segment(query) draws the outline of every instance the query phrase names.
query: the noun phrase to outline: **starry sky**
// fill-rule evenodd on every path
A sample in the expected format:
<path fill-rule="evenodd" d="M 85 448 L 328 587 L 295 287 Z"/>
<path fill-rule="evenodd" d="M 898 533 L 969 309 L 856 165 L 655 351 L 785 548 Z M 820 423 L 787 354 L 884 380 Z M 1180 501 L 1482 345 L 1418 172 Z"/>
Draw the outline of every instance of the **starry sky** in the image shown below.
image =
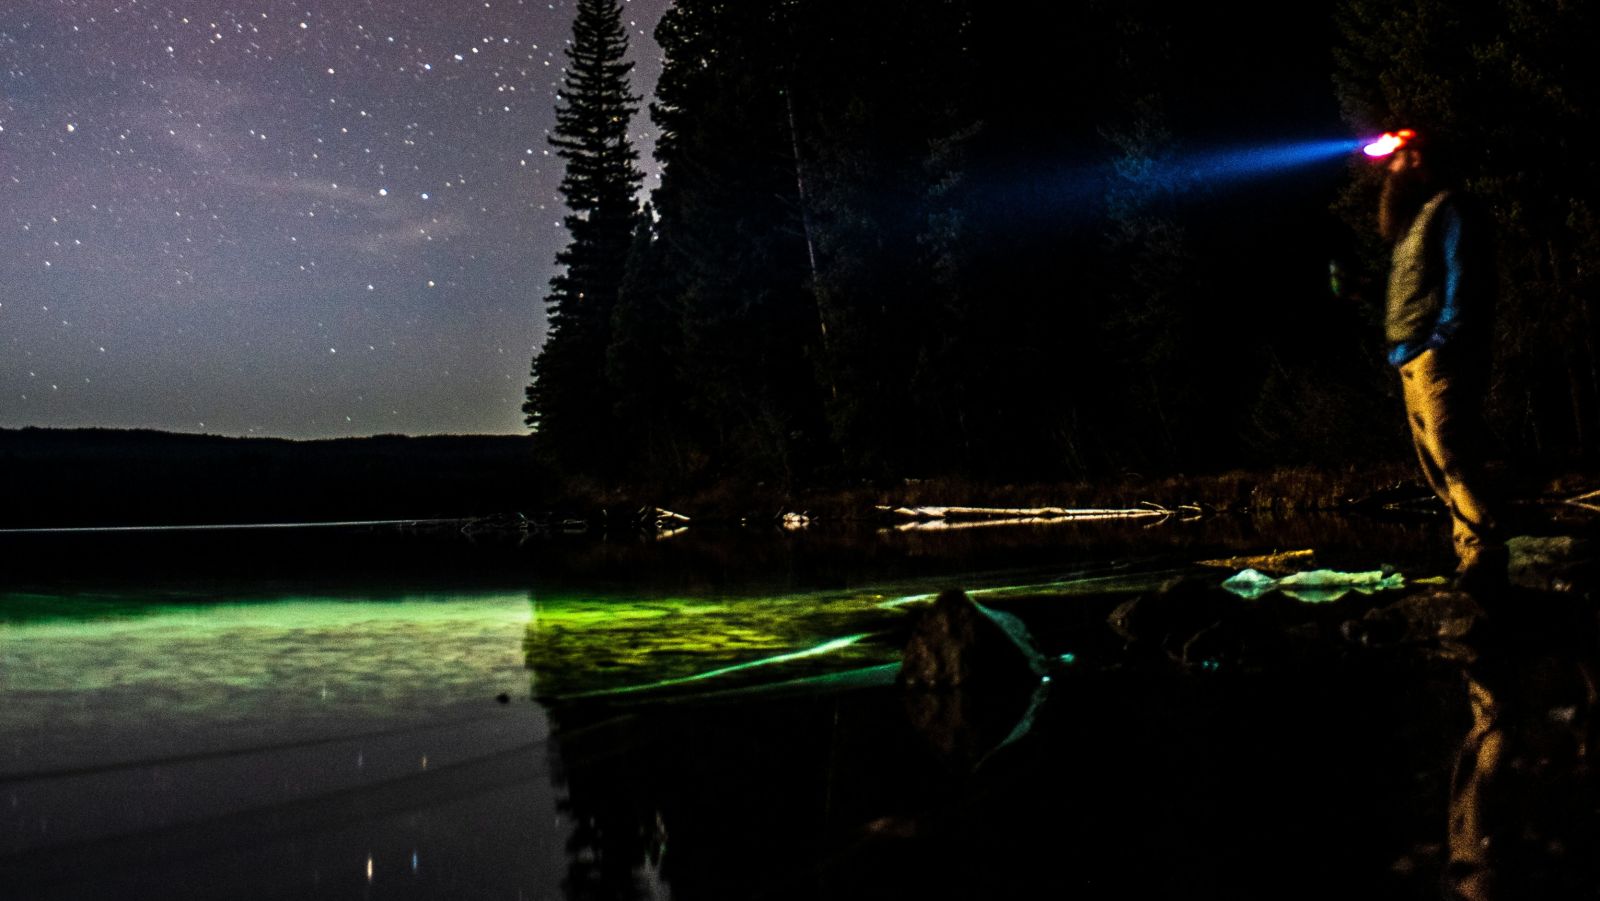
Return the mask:
<path fill-rule="evenodd" d="M 518 433 L 529 359 L 544 335 L 543 295 L 562 244 L 561 164 L 547 141 L 570 33 L 574 0 L 5 0 L 0 5 L 0 426 L 93 426 L 304 438 L 400 433 Z M 661 65 L 651 34 L 669 0 L 627 0 L 636 93 L 648 96 Z M 653 128 L 642 110 L 633 127 L 647 164 Z"/>

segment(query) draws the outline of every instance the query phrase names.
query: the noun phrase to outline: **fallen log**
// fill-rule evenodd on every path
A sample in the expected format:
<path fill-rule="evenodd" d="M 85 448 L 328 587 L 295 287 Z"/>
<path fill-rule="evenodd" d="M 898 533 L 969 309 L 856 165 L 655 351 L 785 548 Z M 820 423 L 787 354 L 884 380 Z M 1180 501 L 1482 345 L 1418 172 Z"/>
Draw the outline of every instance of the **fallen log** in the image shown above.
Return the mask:
<path fill-rule="evenodd" d="M 1014 508 L 963 506 L 938 506 L 898 507 L 879 505 L 877 510 L 897 517 L 920 520 L 1000 519 L 1019 520 L 1052 520 L 1075 519 L 1083 520 L 1152 518 L 1170 516 L 1174 512 L 1158 505 L 1148 504 L 1137 508 L 1073 508 L 1051 507 Z"/>
<path fill-rule="evenodd" d="M 1253 569 L 1271 575 L 1287 575 L 1293 572 L 1317 568 L 1313 549 L 1298 549 L 1267 554 L 1238 556 L 1196 561 L 1200 565 L 1236 571 L 1247 569 Z"/>
<path fill-rule="evenodd" d="M 1054 525 L 1076 521 L 1070 518 L 1048 517 L 1018 517 L 1010 518 L 967 520 L 950 520 L 946 519 L 914 520 L 898 523 L 880 531 L 920 532 L 965 530 L 1008 526 L 1031 525 Z"/>

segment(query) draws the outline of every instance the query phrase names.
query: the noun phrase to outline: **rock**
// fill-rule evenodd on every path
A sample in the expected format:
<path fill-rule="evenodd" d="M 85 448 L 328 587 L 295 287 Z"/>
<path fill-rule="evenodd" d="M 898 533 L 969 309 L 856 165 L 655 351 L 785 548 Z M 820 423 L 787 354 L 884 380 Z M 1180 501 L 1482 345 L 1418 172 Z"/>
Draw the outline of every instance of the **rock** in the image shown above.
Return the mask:
<path fill-rule="evenodd" d="M 1483 607 L 1467 593 L 1447 589 L 1419 592 L 1389 605 L 1372 609 L 1362 618 L 1344 623 L 1341 630 L 1346 639 L 1368 648 L 1392 647 L 1403 644 L 1430 644 L 1438 642 L 1455 642 L 1466 638 L 1484 615 Z"/>
<path fill-rule="evenodd" d="M 1570 536 L 1516 536 L 1507 541 L 1509 556 L 1508 578 L 1513 585 L 1539 591 L 1586 592 L 1595 580 L 1597 572 L 1595 549 L 1591 541 Z"/>
<path fill-rule="evenodd" d="M 1046 671 L 1046 660 L 1037 650 L 1025 626 L 1016 617 L 979 605 L 958 589 L 944 592 L 922 612 L 913 627 L 903 657 L 898 681 L 907 687 L 941 689 L 980 684 L 1036 684 Z"/>
<path fill-rule="evenodd" d="M 1046 688 L 1047 659 L 1036 649 L 1026 627 L 1015 617 L 976 603 L 959 590 L 944 591 L 916 619 L 905 650 L 899 676 L 907 720 L 947 764 L 962 772 L 978 766 L 993 752 L 1029 729 L 1031 704 L 1041 698 L 1039 692 Z"/>

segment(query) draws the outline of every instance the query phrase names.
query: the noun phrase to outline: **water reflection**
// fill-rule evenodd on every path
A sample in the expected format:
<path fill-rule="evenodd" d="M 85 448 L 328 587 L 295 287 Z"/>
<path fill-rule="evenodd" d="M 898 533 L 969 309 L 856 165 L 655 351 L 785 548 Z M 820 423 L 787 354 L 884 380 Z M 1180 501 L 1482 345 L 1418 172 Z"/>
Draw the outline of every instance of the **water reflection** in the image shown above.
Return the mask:
<path fill-rule="evenodd" d="M 877 681 L 697 691 L 681 684 L 646 703 L 617 694 L 556 703 L 553 713 L 566 779 L 562 807 L 577 824 L 565 888 L 571 898 L 679 897 L 969 898 L 1093 893 L 1101 885 L 1121 896 L 1275 898 L 1292 882 L 1299 897 L 1448 897 L 1467 899 L 1591 897 L 1600 879 L 1600 826 L 1588 755 L 1597 724 L 1596 616 L 1578 603 L 1531 595 L 1518 600 L 1537 609 L 1462 640 L 1439 633 L 1429 611 L 1460 596 L 1415 591 L 1387 609 L 1414 616 L 1420 632 L 1392 645 L 1338 644 L 1338 616 L 1359 619 L 1383 602 L 1364 598 L 1327 605 L 1246 602 L 1211 589 L 1211 601 L 1229 611 L 1212 629 L 1251 629 L 1271 621 L 1258 638 L 1300 647 L 1316 628 L 1315 661 L 1269 652 L 1252 667 L 1217 670 L 1090 652 L 1082 665 L 1059 655 L 1046 690 L 914 694 Z M 1056 643 L 1104 639 L 1118 594 L 1049 594 L 1036 587 L 993 590 L 991 597 L 1049 625 Z M 1037 608 L 1065 597 L 1087 614 L 1074 624 Z"/>
<path fill-rule="evenodd" d="M 118 587 L 112 567 L 79 591 L 0 592 L 0 885 L 31 897 L 543 897 L 549 898 L 1026 897 L 1039 893 L 1281 898 L 1282 880 L 1253 868 L 1272 861 L 1340 888 L 1368 887 L 1394 856 L 1373 834 L 1373 817 L 1412 800 L 1393 778 L 1410 766 L 1372 753 L 1393 734 L 1396 684 L 1433 696 L 1414 670 L 1349 667 L 1334 650 L 1286 673 L 1245 675 L 1172 665 L 1171 654 L 1130 655 L 1129 638 L 1106 625 L 1113 610 L 1220 552 L 1317 545 L 1327 565 L 1428 559 L 1432 528 L 1332 532 L 1300 521 L 1270 535 L 1238 521 L 1145 530 L 1053 528 L 1018 536 L 954 535 L 684 535 L 669 542 L 597 542 L 530 550 L 482 536 L 469 543 L 371 544 L 362 560 L 398 570 L 359 589 L 306 595 L 269 581 L 157 580 L 155 589 Z M 910 698 L 891 686 L 912 601 L 951 585 L 1026 616 L 1055 660 L 1071 659 L 1044 696 Z M 1239 610 L 1269 638 L 1298 615 L 1285 598 L 1231 599 L 1219 620 L 1211 600 L 1135 626 L 1141 646 L 1161 647 L 1176 624 L 1226 639 Z M 293 542 L 231 549 L 211 566 L 250 556 L 280 579 L 296 565 Z M 1370 600 L 1345 599 L 1293 625 L 1319 643 Z M 1435 749 L 1442 733 L 1432 719 L 1415 747 Z M 548 574 L 530 575 L 532 554 L 556 555 Z M 1006 741 L 1027 716 L 1037 721 L 1022 740 Z"/>
<path fill-rule="evenodd" d="M 1394 888 L 1392 840 L 1372 820 L 1408 801 L 1402 782 L 1410 761 L 1373 753 L 1403 714 L 1394 702 L 1396 672 L 1347 666 L 1330 647 L 1317 664 L 1219 672 L 1105 653 L 1117 639 L 1106 620 L 1131 594 L 1147 593 L 1173 574 L 1145 572 L 1029 586 L 996 586 L 986 597 L 1050 628 L 1045 640 L 1056 665 L 1046 692 L 1036 684 L 916 694 L 881 681 L 795 682 L 705 690 L 680 683 L 646 701 L 630 692 L 555 702 L 552 711 L 565 774 L 563 808 L 577 824 L 566 890 L 571 898 L 650 898 L 664 879 L 675 898 L 1001 898 L 1083 894 L 1097 886 L 1112 887 L 1115 897 L 1281 897 L 1287 871 L 1331 893 Z M 1217 601 L 1245 619 L 1294 620 L 1286 602 L 1258 607 L 1213 588 Z M 1375 600 L 1316 606 L 1316 617 L 1357 616 Z"/>
<path fill-rule="evenodd" d="M 551 538 L 528 543 L 518 532 L 463 535 L 457 530 L 418 533 L 365 529 L 260 534 L 220 533 L 47 536 L 0 535 L 0 589 L 59 595 L 67 572 L 76 591 L 96 590 L 105 597 L 155 591 L 183 594 L 198 584 L 223 585 L 257 599 L 277 598 L 301 585 L 316 584 L 366 596 L 386 591 L 401 597 L 431 588 L 444 593 L 536 585 L 546 590 L 611 591 L 646 585 L 670 593 L 743 590 L 760 583 L 777 592 L 1015 568 L 1103 565 L 1111 561 L 1160 557 L 1190 560 L 1272 549 L 1317 548 L 1321 565 L 1364 569 L 1377 562 L 1436 569 L 1450 559 L 1436 522 L 1421 520 L 1384 522 L 1335 515 L 1267 516 L 1218 516 L 1198 521 L 1159 524 L 1097 523 L 938 532 L 880 533 L 874 523 L 836 523 L 788 532 L 773 528 L 718 529 L 695 527 L 665 543 L 635 534 Z"/>
<path fill-rule="evenodd" d="M 1481 654 L 1465 671 L 1463 681 L 1472 719 L 1455 761 L 1449 812 L 1449 834 L 1443 882 L 1447 897 L 1476 901 L 1523 898 L 1592 898 L 1600 881 L 1600 814 L 1590 754 L 1599 733 L 1596 674 L 1600 674 L 1594 615 L 1542 598 L 1521 598 L 1544 608 L 1534 617 L 1523 611 L 1516 631 L 1479 642 Z"/>
<path fill-rule="evenodd" d="M 301 596 L 255 603 L 143 603 L 128 597 L 0 598 L 0 713 L 0 896 L 35 898 L 458 896 L 556 896 L 571 826 L 558 809 L 548 718 L 528 697 L 519 643 L 532 609 L 527 592 L 386 599 Z M 502 691 L 519 703 L 496 703 Z"/>
<path fill-rule="evenodd" d="M 640 701 L 667 695 L 718 691 L 854 671 L 899 662 L 908 606 L 929 599 L 947 581 L 964 585 L 972 596 L 990 602 L 1045 596 L 1066 603 L 1085 597 L 1108 598 L 1152 590 L 1174 576 L 1196 568 L 1103 566 L 1088 569 L 968 573 L 956 580 L 879 581 L 852 588 L 798 592 L 756 591 L 657 594 L 557 591 L 537 593 L 523 644 L 535 696 L 548 701 L 607 695 L 641 695 Z"/>

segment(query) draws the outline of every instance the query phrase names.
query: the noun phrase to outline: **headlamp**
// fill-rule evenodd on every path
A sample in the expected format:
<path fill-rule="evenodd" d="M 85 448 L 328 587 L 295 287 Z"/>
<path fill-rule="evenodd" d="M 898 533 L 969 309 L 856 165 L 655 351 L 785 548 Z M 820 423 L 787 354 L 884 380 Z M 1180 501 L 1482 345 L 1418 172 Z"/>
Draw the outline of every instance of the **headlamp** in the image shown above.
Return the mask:
<path fill-rule="evenodd" d="M 1375 159 L 1388 156 L 1399 150 L 1416 137 L 1416 132 L 1410 129 L 1401 129 L 1395 132 L 1387 132 L 1377 139 L 1365 145 L 1363 151 L 1367 156 Z"/>

